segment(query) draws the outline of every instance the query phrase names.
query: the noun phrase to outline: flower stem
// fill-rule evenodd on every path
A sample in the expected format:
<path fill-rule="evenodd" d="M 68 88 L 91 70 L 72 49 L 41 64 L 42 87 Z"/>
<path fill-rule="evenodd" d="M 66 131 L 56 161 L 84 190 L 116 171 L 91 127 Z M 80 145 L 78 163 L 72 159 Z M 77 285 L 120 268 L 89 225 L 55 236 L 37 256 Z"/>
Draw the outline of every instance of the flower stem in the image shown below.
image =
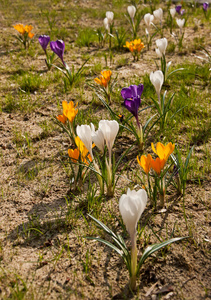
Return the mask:
<path fill-rule="evenodd" d="M 130 284 L 130 288 L 134 291 L 136 287 L 136 279 L 137 263 L 137 254 L 136 237 L 136 229 L 131 237 L 131 271 Z"/>

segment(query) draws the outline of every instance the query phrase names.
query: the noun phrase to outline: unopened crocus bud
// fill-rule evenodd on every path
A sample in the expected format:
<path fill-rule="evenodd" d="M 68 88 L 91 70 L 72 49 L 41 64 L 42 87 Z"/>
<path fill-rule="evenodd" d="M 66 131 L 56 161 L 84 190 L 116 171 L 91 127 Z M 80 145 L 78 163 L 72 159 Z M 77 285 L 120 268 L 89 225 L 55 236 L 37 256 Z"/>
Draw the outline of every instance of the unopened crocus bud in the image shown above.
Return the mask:
<path fill-rule="evenodd" d="M 176 22 L 180 29 L 182 29 L 185 23 L 185 19 L 180 19 L 176 18 Z"/>
<path fill-rule="evenodd" d="M 136 232 L 137 223 L 141 216 L 146 206 L 147 200 L 147 194 L 145 190 L 144 189 L 140 189 L 139 191 L 132 190 L 132 192 L 128 187 L 127 194 L 122 195 L 119 202 L 119 206 L 120 212 L 122 216 L 123 221 L 130 235 L 131 238 Z"/>
<path fill-rule="evenodd" d="M 64 55 L 65 45 L 64 41 L 60 40 L 56 40 L 58 41 L 51 41 L 50 44 L 51 49 L 54 53 L 58 55 L 58 56 L 62 61 L 62 62 L 66 68 L 66 64 L 64 63 L 63 56 Z"/>
<path fill-rule="evenodd" d="M 172 17 L 173 19 L 176 13 L 176 9 L 175 8 L 171 8 L 170 11 L 170 13 Z"/>
<path fill-rule="evenodd" d="M 156 44 L 159 50 L 162 55 L 165 55 L 166 47 L 167 49 L 168 42 L 166 38 L 161 38 L 163 39 L 158 39 L 156 40 Z"/>
<path fill-rule="evenodd" d="M 38 39 L 40 44 L 44 51 L 46 51 L 46 49 L 48 45 L 48 44 L 50 41 L 50 37 L 47 35 L 40 35 Z"/>
<path fill-rule="evenodd" d="M 209 3 L 208 2 L 204 2 L 203 5 L 203 9 L 206 13 L 207 12 L 209 5 Z"/>
<path fill-rule="evenodd" d="M 109 27 L 111 24 L 112 24 L 114 16 L 114 13 L 110 11 L 107 11 L 106 13 L 106 17 L 108 20 Z"/>
<path fill-rule="evenodd" d="M 160 8 L 154 11 L 153 12 L 154 17 L 160 21 L 161 23 L 162 21 L 163 16 L 163 12 L 162 8 Z"/>
<path fill-rule="evenodd" d="M 144 20 L 147 27 L 149 30 L 149 28 L 152 23 L 154 19 L 154 16 L 152 14 L 148 13 L 144 15 Z"/>
<path fill-rule="evenodd" d="M 132 6 L 128 6 L 127 9 L 129 15 L 131 19 L 135 19 L 134 18 L 136 11 L 136 10 L 135 6 L 131 5 Z"/>
<path fill-rule="evenodd" d="M 160 103 L 160 93 L 164 80 L 164 76 L 162 72 L 163 71 L 158 70 L 154 72 L 151 72 L 150 76 L 150 80 L 151 82 L 155 88 L 156 92 L 158 96 L 159 101 Z"/>

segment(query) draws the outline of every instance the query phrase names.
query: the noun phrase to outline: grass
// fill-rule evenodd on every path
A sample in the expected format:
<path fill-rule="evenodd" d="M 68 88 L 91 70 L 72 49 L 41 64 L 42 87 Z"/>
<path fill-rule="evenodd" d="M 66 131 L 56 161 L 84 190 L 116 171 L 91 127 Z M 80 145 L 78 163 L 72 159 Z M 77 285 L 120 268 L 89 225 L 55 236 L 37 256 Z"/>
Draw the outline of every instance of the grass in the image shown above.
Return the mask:
<path fill-rule="evenodd" d="M 209 48 L 211 42 L 207 40 L 208 21 L 204 18 L 201 7 L 192 8 L 187 4 L 182 4 L 188 13 L 187 34 L 193 34 L 193 40 L 184 41 L 186 56 L 179 55 L 178 50 L 166 27 L 164 31 L 168 38 L 167 59 L 172 60 L 171 71 L 183 67 L 184 71 L 173 74 L 162 88 L 162 94 L 166 89 L 168 97 L 175 92 L 174 99 L 169 114 L 170 118 L 180 108 L 185 107 L 171 119 L 167 120 L 165 128 L 161 133 L 158 123 L 151 131 L 147 139 L 144 154 L 152 152 L 150 145 L 159 141 L 166 143 L 170 141 L 176 143 L 184 160 L 190 148 L 194 145 L 194 152 L 190 160 L 185 201 L 185 220 L 182 200 L 172 185 L 167 191 L 167 204 L 164 211 L 155 211 L 149 203 L 138 225 L 138 246 L 139 254 L 150 244 L 170 237 L 173 231 L 176 236 L 193 235 L 193 239 L 186 243 L 163 250 L 160 255 L 149 259 L 143 268 L 136 295 L 127 295 L 128 274 L 123 262 L 105 247 L 96 242 L 89 242 L 83 237 L 90 236 L 108 237 L 86 216 L 90 213 L 115 231 L 121 234 L 129 246 L 128 234 L 118 209 L 119 198 L 129 188 L 140 188 L 144 176 L 137 162 L 138 148 L 134 147 L 120 165 L 119 173 L 125 167 L 113 198 L 100 195 L 98 184 L 94 175 L 90 172 L 81 190 L 73 191 L 72 187 L 67 150 L 73 147 L 65 133 L 53 122 L 53 118 L 62 112 L 61 101 L 78 103 L 79 111 L 75 120 L 76 125 L 93 123 L 97 129 L 99 119 L 110 119 L 109 113 L 87 85 L 87 81 L 93 82 L 104 68 L 112 69 L 114 78 L 117 74 L 117 84 L 113 93 L 111 108 L 118 114 L 131 115 L 122 105 L 121 89 L 132 84 L 144 84 L 141 108 L 152 104 L 151 98 L 157 96 L 149 78 L 150 71 L 155 71 L 154 54 L 155 41 L 160 35 L 154 36 L 152 46 L 149 52 L 145 51 L 139 61 L 134 63 L 130 54 L 124 50 L 123 45 L 131 38 L 129 25 L 124 15 L 127 11 L 128 1 L 113 0 L 109 3 L 105 0 L 91 6 L 84 2 L 80 2 L 53 0 L 50 5 L 48 1 L 31 2 L 26 6 L 24 1 L 1 0 L 3 19 L 2 43 L 0 54 L 2 61 L 0 73 L 3 80 L 0 84 L 0 131 L 1 135 L 0 162 L 1 180 L 0 201 L 4 212 L 0 226 L 1 237 L 0 246 L 0 279 L 2 299 L 14 299 L 71 298 L 99 298 L 103 295 L 109 299 L 113 297 L 137 299 L 144 296 L 143 291 L 153 284 L 153 278 L 164 284 L 174 284 L 177 300 L 181 297 L 192 297 L 192 286 L 178 287 L 189 278 L 189 260 L 202 279 L 194 281 L 197 297 L 209 294 L 207 278 L 203 277 L 198 262 L 208 265 L 208 212 L 209 208 L 208 187 L 210 168 L 210 158 L 209 151 L 211 131 L 209 118 L 210 86 L 210 64 L 196 59 L 190 53 L 200 55 L 203 46 Z M 88 57 L 90 59 L 71 90 L 64 82 L 61 72 L 54 67 L 48 72 L 44 62 L 44 54 L 37 40 L 39 34 L 50 34 L 51 40 L 62 39 L 66 42 L 64 58 L 70 66 L 74 65 L 76 71 Z M 100 46 L 95 29 L 100 28 L 104 34 L 103 21 L 107 10 L 114 10 L 114 24 L 119 34 L 118 39 L 112 39 L 112 52 L 109 53 L 108 40 Z M 15 32 L 11 26 L 19 22 L 33 25 L 35 35 L 28 50 L 22 49 L 12 36 Z M 133 142 L 133 137 L 122 128 L 114 146 L 116 158 Z M 159 0 L 143 7 L 138 1 L 133 1 L 129 4 L 137 5 L 143 15 L 159 7 Z M 157 110 L 152 108 L 139 114 L 142 124 Z M 203 31 L 200 26 L 194 29 L 194 18 L 200 18 L 204 26 Z M 140 20 L 139 35 L 143 40 L 144 34 L 144 20 Z M 166 18 L 168 7 L 164 6 L 164 14 Z M 182 250 L 182 265 L 178 264 Z M 172 278 L 171 269 L 176 275 Z M 59 58 L 55 64 L 59 66 Z"/>

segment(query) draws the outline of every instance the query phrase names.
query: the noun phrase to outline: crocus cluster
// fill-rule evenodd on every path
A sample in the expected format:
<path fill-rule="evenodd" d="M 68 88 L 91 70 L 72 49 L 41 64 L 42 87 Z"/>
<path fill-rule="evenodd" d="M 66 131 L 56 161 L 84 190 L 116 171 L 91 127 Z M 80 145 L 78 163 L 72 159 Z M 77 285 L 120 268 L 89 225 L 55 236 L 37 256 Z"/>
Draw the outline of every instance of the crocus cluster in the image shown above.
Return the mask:
<path fill-rule="evenodd" d="M 123 46 L 127 48 L 128 48 L 130 52 L 131 52 L 134 58 L 138 60 L 138 59 L 140 55 L 141 50 L 145 47 L 143 43 L 142 44 L 141 39 L 136 39 L 130 42 L 126 41 L 126 45 Z"/>
<path fill-rule="evenodd" d="M 58 120 L 64 124 L 65 124 L 68 118 L 71 124 L 74 120 L 76 115 L 77 115 L 78 111 L 78 109 L 76 109 L 77 105 L 76 103 L 75 107 L 73 101 L 70 101 L 69 105 L 66 100 L 62 102 L 63 109 L 63 113 L 62 115 L 58 115 L 57 118 Z"/>
<path fill-rule="evenodd" d="M 45 61 L 48 68 L 48 70 L 50 70 L 52 66 L 54 59 L 55 53 L 53 52 L 50 56 L 47 51 L 47 47 L 50 41 L 50 36 L 46 35 L 40 35 L 38 39 L 39 42 L 41 46 L 45 53 L 46 57 Z"/>
<path fill-rule="evenodd" d="M 165 177 L 164 179 L 165 172 L 162 173 L 163 170 L 169 157 L 173 152 L 175 147 L 175 145 L 170 142 L 166 146 L 159 142 L 158 142 L 155 149 L 153 142 L 151 145 L 153 151 L 158 157 L 154 160 L 150 154 L 146 155 L 148 156 L 142 155 L 140 159 L 137 155 L 137 160 L 139 164 L 143 169 L 148 179 L 148 185 L 149 193 L 154 195 L 152 196 L 155 197 L 155 191 L 159 190 L 159 194 L 161 201 L 161 206 L 165 205 L 164 204 L 165 192 Z M 151 185 L 149 177 L 151 168 L 152 169 L 153 169 L 156 176 L 155 175 L 155 180 L 154 184 L 153 193 L 151 191 Z M 154 199 L 155 204 L 156 203 L 156 199 Z"/>
<path fill-rule="evenodd" d="M 32 39 L 34 35 L 35 34 L 31 32 L 33 28 L 33 26 L 31 25 L 25 25 L 25 26 L 22 24 L 17 24 L 13 26 L 15 30 L 16 29 L 19 33 L 19 34 L 24 35 L 26 34 L 30 39 Z"/>
<path fill-rule="evenodd" d="M 17 24 L 13 26 L 15 30 L 16 28 L 17 32 L 18 30 L 19 36 L 15 36 L 24 46 L 25 50 L 27 48 L 27 44 L 29 47 L 29 38 L 32 39 L 34 35 L 35 34 L 31 32 L 33 28 L 33 26 L 31 25 L 25 25 L 25 26 L 22 24 Z"/>
<path fill-rule="evenodd" d="M 111 78 L 112 72 L 109 70 L 104 70 L 106 71 L 101 71 L 101 75 L 103 75 L 98 78 L 95 78 L 94 81 L 98 84 L 102 86 L 104 86 L 104 88 L 107 88 Z"/>

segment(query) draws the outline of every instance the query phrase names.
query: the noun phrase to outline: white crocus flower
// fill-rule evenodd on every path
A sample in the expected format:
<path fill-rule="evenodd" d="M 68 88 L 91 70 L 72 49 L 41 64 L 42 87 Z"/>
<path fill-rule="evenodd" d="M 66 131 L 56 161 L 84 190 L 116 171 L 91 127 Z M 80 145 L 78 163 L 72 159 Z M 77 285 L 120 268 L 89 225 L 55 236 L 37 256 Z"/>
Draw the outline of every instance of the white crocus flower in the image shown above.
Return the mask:
<path fill-rule="evenodd" d="M 129 15 L 132 20 L 133 20 L 136 12 L 136 10 L 135 6 L 131 5 L 132 6 L 128 6 L 127 9 Z"/>
<path fill-rule="evenodd" d="M 119 202 L 119 209 L 122 216 L 123 221 L 125 224 L 130 236 L 131 240 L 131 272 L 130 285 L 132 289 L 135 289 L 136 282 L 137 264 L 137 254 L 136 237 L 136 233 L 137 223 L 139 220 L 146 206 L 147 200 L 147 194 L 145 190 L 144 189 L 140 189 L 139 191 L 132 190 L 132 192 L 128 187 L 127 194 L 122 195 Z"/>
<path fill-rule="evenodd" d="M 132 190 L 132 192 L 128 187 L 127 194 L 122 195 L 119 201 L 119 209 L 122 216 L 123 221 L 130 235 L 130 237 L 134 237 L 133 236 L 136 232 L 137 223 L 141 216 L 146 206 L 147 200 L 147 194 L 145 190 L 144 189 L 140 189 L 139 191 Z"/>
<path fill-rule="evenodd" d="M 175 8 L 171 8 L 170 11 L 170 13 L 172 17 L 173 19 L 176 13 L 176 9 Z"/>
<path fill-rule="evenodd" d="M 176 22 L 180 29 L 182 29 L 184 25 L 185 21 L 185 19 L 180 19 L 176 18 Z"/>
<path fill-rule="evenodd" d="M 99 128 L 103 133 L 105 139 L 109 154 L 109 165 L 111 165 L 111 150 L 113 146 L 114 142 L 115 139 L 119 130 L 119 124 L 117 121 L 113 120 L 112 121 L 108 120 L 100 120 L 99 124 Z"/>
<path fill-rule="evenodd" d="M 156 92 L 158 96 L 159 104 L 160 102 L 160 93 L 164 80 L 164 76 L 162 72 L 163 71 L 157 70 L 159 71 L 151 72 L 150 76 L 150 80 L 153 85 L 155 88 Z"/>
<path fill-rule="evenodd" d="M 154 19 L 154 16 L 152 14 L 148 13 L 144 15 L 144 20 L 148 30 L 149 32 L 149 28 L 152 23 Z"/>
<path fill-rule="evenodd" d="M 110 27 L 108 22 L 108 18 L 104 18 L 104 21 L 103 21 L 105 29 L 108 30 L 109 30 Z"/>
<path fill-rule="evenodd" d="M 163 12 L 162 8 L 160 8 L 154 11 L 153 12 L 154 17 L 159 20 L 162 25 Z"/>
<path fill-rule="evenodd" d="M 83 125 L 79 126 L 79 124 L 76 128 L 76 132 L 79 137 L 84 144 L 87 149 L 89 152 L 93 160 L 92 145 L 92 137 L 91 135 L 92 131 L 90 126 L 88 125 Z"/>
<path fill-rule="evenodd" d="M 105 141 L 103 133 L 101 129 L 98 129 L 96 132 L 94 126 L 91 122 L 91 131 L 92 129 L 91 137 L 92 135 L 92 140 L 96 146 L 100 149 L 101 152 L 104 152 Z"/>
<path fill-rule="evenodd" d="M 106 17 L 108 20 L 109 27 L 111 24 L 112 24 L 114 16 L 114 13 L 110 11 L 107 11 L 106 13 Z"/>
<path fill-rule="evenodd" d="M 166 38 L 164 38 L 156 40 L 156 44 L 159 50 L 162 55 L 165 55 L 166 47 L 167 49 L 168 42 Z"/>

